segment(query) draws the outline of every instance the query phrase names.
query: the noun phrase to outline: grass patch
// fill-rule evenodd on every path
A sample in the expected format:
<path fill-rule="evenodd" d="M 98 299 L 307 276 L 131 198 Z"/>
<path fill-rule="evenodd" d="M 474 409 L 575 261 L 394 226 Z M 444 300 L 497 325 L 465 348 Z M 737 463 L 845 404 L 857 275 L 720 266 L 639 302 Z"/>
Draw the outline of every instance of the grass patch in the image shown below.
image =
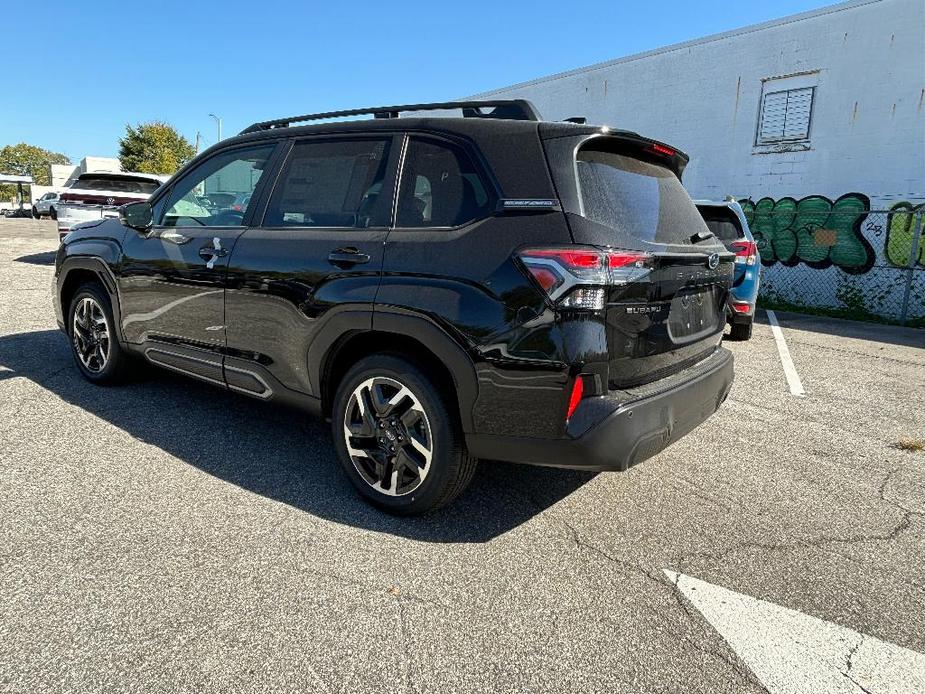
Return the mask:
<path fill-rule="evenodd" d="M 898 441 L 893 444 L 893 447 L 900 450 L 912 452 L 921 452 L 925 451 L 925 439 L 909 437 L 901 437 Z"/>

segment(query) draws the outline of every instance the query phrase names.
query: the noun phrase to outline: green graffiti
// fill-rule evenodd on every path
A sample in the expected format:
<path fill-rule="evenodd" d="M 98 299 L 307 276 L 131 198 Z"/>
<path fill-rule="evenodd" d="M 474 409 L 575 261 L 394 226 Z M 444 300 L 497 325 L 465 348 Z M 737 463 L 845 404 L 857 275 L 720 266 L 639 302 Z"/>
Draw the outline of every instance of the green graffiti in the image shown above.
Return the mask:
<path fill-rule="evenodd" d="M 887 259 L 892 265 L 900 267 L 909 267 L 915 230 L 915 217 L 917 213 L 925 216 L 925 203 L 917 205 L 904 201 L 895 203 L 891 208 L 888 217 L 885 247 L 885 254 Z M 916 264 L 925 266 L 925 239 L 920 238 Z"/>
<path fill-rule="evenodd" d="M 861 225 L 870 209 L 869 197 L 859 193 L 848 193 L 833 201 L 818 195 L 808 196 L 798 200 L 788 197 L 775 200 L 766 197 L 754 202 L 745 199 L 741 204 L 756 241 L 764 265 L 772 265 L 778 262 L 788 266 L 796 266 L 800 261 L 813 268 L 824 269 L 834 264 L 846 272 L 857 274 L 864 274 L 873 266 L 875 259 L 874 249 L 861 233 Z"/>

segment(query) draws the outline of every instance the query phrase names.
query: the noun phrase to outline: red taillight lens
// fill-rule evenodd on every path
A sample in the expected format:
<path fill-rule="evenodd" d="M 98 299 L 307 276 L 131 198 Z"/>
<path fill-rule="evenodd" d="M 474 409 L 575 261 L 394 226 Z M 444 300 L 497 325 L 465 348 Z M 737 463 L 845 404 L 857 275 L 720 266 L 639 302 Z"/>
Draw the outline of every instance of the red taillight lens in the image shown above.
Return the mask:
<path fill-rule="evenodd" d="M 750 310 L 751 306 L 747 303 L 731 303 L 732 309 L 737 313 L 747 314 Z"/>
<path fill-rule="evenodd" d="M 601 310 L 605 307 L 607 285 L 625 284 L 640 278 L 648 272 L 650 256 L 644 253 L 628 251 L 612 251 L 595 247 L 573 246 L 524 249 L 517 254 L 531 275 L 552 300 L 564 309 L 587 310 Z"/>
<path fill-rule="evenodd" d="M 571 418 L 583 396 L 583 380 L 581 376 L 577 376 L 575 379 L 570 397 L 566 419 L 567 420 Z"/>
<path fill-rule="evenodd" d="M 608 253 L 608 266 L 611 268 L 619 268 L 637 264 L 638 263 L 644 263 L 649 257 L 643 253 Z"/>
<path fill-rule="evenodd" d="M 551 269 L 540 266 L 527 266 L 530 272 L 544 290 L 548 292 L 555 288 L 558 283 L 560 283 L 560 278 Z"/>
<path fill-rule="evenodd" d="M 600 268 L 603 261 L 601 252 L 596 250 L 550 249 L 532 249 L 521 254 L 521 257 L 546 258 L 551 258 L 567 268 L 582 270 Z"/>
<path fill-rule="evenodd" d="M 730 245 L 736 256 L 735 261 L 736 264 L 754 265 L 757 261 L 757 243 L 750 241 L 736 241 Z"/>
<path fill-rule="evenodd" d="M 239 212 L 242 211 L 242 206 L 239 204 L 236 204 L 232 205 L 232 210 L 235 211 Z"/>

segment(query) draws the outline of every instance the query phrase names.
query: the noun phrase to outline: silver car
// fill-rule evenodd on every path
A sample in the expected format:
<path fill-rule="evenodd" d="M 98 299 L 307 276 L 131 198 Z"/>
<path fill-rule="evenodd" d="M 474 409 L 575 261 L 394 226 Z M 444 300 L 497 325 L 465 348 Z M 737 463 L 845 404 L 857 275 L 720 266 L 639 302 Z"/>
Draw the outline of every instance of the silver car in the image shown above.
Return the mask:
<path fill-rule="evenodd" d="M 33 217 L 38 218 L 47 216 L 55 220 L 57 211 L 55 206 L 59 199 L 59 194 L 56 192 L 47 192 L 33 203 L 32 211 Z"/>

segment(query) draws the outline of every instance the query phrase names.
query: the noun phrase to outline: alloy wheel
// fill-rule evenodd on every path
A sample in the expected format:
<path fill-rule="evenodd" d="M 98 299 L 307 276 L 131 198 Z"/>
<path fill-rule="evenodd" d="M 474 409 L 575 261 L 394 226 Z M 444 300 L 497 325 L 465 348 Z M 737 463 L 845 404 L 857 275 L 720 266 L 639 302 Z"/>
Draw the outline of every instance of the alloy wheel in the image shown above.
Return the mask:
<path fill-rule="evenodd" d="M 390 496 L 400 496 L 414 492 L 424 481 L 430 470 L 433 453 L 433 439 L 431 427 L 422 404 L 410 389 L 395 379 L 384 377 L 374 377 L 366 380 L 356 387 L 349 399 L 344 418 L 344 435 L 348 454 L 356 470 L 366 483 L 380 493 Z"/>
<path fill-rule="evenodd" d="M 85 296 L 79 300 L 74 310 L 72 328 L 72 337 L 75 353 L 85 368 L 90 372 L 95 374 L 103 371 L 108 363 L 110 350 L 110 333 L 105 314 L 101 306 L 94 298 Z"/>

